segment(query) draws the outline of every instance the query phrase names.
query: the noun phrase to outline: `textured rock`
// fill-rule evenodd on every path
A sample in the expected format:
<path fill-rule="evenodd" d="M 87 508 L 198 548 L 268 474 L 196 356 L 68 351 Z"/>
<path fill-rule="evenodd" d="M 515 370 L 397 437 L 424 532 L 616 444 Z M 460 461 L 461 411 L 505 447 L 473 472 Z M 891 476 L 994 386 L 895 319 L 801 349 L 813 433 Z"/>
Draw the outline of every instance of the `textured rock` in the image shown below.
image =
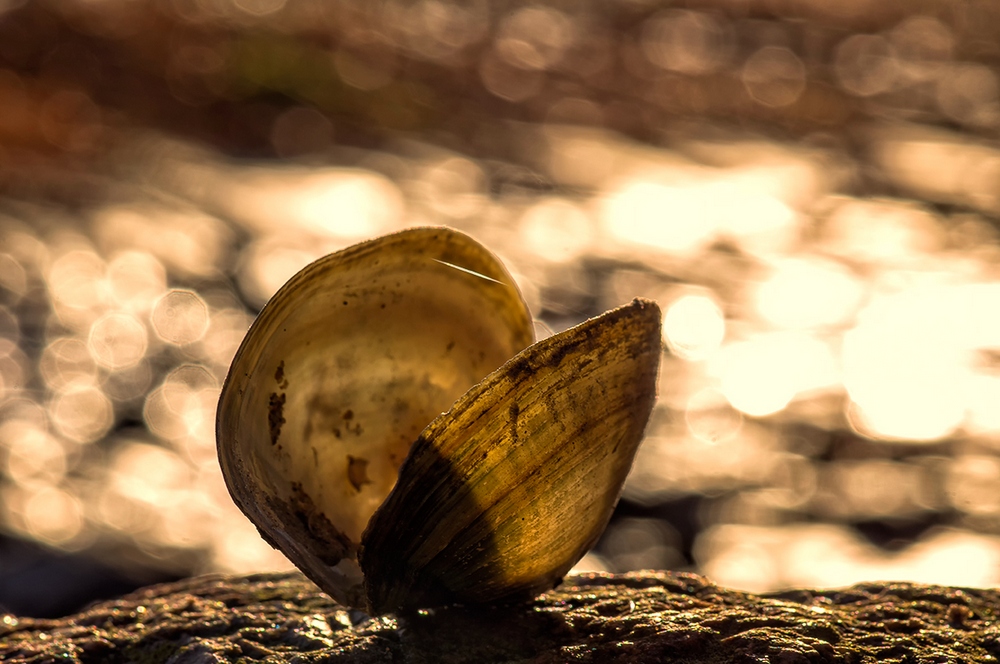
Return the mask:
<path fill-rule="evenodd" d="M 234 577 L 206 576 L 148 588 L 114 601 L 98 603 L 81 613 L 55 621 L 9 616 L 0 617 L 0 660 L 7 662 L 168 662 L 172 664 L 210 664 L 216 662 L 414 662 L 639 662 L 732 663 L 881 662 L 996 662 L 1000 651 L 1000 592 L 909 584 L 865 584 L 838 591 L 797 591 L 764 597 L 721 588 L 696 575 L 646 572 L 619 576 L 589 575 L 569 578 L 563 585 L 526 605 L 485 610 L 456 607 L 408 616 L 371 619 L 360 612 L 342 609 L 299 574 Z"/>

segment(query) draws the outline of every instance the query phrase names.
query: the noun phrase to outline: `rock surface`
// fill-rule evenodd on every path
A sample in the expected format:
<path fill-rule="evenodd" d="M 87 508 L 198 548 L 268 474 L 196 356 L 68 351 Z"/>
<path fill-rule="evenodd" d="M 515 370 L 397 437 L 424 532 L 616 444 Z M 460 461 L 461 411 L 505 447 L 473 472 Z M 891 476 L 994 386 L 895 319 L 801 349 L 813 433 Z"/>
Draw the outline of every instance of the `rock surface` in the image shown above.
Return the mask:
<path fill-rule="evenodd" d="M 4 615 L 0 620 L 0 660 L 7 662 L 149 662 L 177 664 L 210 664 L 216 662 L 378 663 L 385 662 L 654 662 L 717 663 L 896 662 L 900 663 L 995 662 L 1000 654 L 1000 591 L 875 582 L 835 591 L 798 591 L 761 596 L 721 588 L 694 574 L 644 572 L 625 575 L 587 575 L 571 577 L 560 587 L 523 606 L 485 610 L 454 607 L 402 617 L 374 617 L 340 607 L 298 573 L 236 577 L 206 576 L 151 587 L 55 621 Z"/>

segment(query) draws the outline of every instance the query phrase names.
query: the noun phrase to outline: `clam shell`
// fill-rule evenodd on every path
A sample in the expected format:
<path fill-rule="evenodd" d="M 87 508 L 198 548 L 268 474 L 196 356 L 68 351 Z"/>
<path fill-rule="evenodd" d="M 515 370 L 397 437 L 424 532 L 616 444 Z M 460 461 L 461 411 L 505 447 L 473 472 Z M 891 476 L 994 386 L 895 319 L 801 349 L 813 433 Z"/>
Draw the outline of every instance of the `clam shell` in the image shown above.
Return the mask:
<path fill-rule="evenodd" d="M 356 554 L 368 520 L 396 482 L 398 468 L 423 428 L 472 386 L 533 341 L 532 319 L 511 276 L 494 255 L 466 235 L 445 228 L 408 230 L 360 244 L 318 260 L 299 272 L 272 297 L 254 322 L 234 358 L 221 394 L 217 417 L 217 447 L 223 474 L 234 501 L 256 526 L 265 540 L 280 550 L 327 593 L 344 605 L 366 606 Z"/>
<path fill-rule="evenodd" d="M 278 548 L 335 600 L 376 614 L 453 603 L 513 602 L 552 588 L 600 536 L 617 501 L 653 405 L 661 349 L 659 308 L 641 299 L 534 344 L 531 317 L 511 277 L 495 257 L 469 237 L 449 229 L 414 229 L 372 240 L 318 260 L 293 277 L 264 307 L 236 354 L 220 398 L 217 422 L 218 451 L 224 478 L 235 501 L 269 543 Z"/>

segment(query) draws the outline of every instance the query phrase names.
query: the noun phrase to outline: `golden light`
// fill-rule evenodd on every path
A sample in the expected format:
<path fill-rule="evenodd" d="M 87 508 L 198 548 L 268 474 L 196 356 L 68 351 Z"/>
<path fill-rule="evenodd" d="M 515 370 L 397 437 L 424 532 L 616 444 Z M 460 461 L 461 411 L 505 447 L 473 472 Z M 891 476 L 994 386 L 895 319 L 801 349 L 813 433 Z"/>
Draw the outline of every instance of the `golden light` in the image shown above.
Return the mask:
<path fill-rule="evenodd" d="M 998 208 L 998 194 L 992 184 L 1000 172 L 1000 151 L 990 145 L 973 141 L 959 134 L 940 131 L 926 131 L 916 132 L 883 132 L 875 146 L 875 154 L 880 166 L 899 187 L 932 200 L 963 203 L 979 209 L 993 211 Z"/>
<path fill-rule="evenodd" d="M 176 209 L 147 204 L 143 205 L 124 205 L 104 207 L 95 213 L 94 232 L 99 245 L 108 255 L 118 251 L 136 250 L 151 255 L 168 269 L 182 276 L 205 278 L 217 274 L 219 264 L 231 241 L 230 232 L 219 220 L 195 209 Z M 201 179 L 202 186 L 211 186 L 206 177 Z"/>
<path fill-rule="evenodd" d="M 139 500 L 124 489 L 118 476 L 109 470 L 106 483 L 102 485 L 93 506 L 92 514 L 103 527 L 126 534 L 134 538 L 139 537 L 152 528 L 157 516 L 156 512 L 152 506 Z"/>
<path fill-rule="evenodd" d="M 64 544 L 78 535 L 84 527 L 82 504 L 78 498 L 64 490 L 54 487 L 48 487 L 31 494 L 25 503 L 23 516 L 28 532 L 43 542 L 56 546 Z"/>
<path fill-rule="evenodd" d="M 943 231 L 938 218 L 922 206 L 908 202 L 888 199 L 866 200 L 843 198 L 826 221 L 824 231 L 825 237 L 837 253 L 850 260 L 896 264 L 912 262 L 939 248 L 944 242 Z"/>
<path fill-rule="evenodd" d="M 859 403 L 855 399 L 846 412 L 852 427 L 860 433 L 869 437 L 889 440 L 934 441 L 942 439 L 955 431 L 962 421 L 961 405 L 955 397 L 940 401 L 940 391 L 929 390 L 925 386 L 912 386 L 900 381 L 880 385 L 891 392 L 891 396 L 873 403 Z"/>
<path fill-rule="evenodd" d="M 481 167 L 472 160 L 459 157 L 449 157 L 432 163 L 420 173 L 420 177 L 408 186 L 419 202 L 427 206 L 433 213 L 456 219 L 464 219 L 479 213 L 488 205 L 488 198 L 486 192 L 486 177 Z"/>
<path fill-rule="evenodd" d="M 101 388 L 107 397 L 116 402 L 123 402 L 127 408 L 140 401 L 148 390 L 153 378 L 153 370 L 149 361 L 145 357 L 138 363 L 128 368 L 115 371 L 102 376 Z"/>
<path fill-rule="evenodd" d="M 106 434 L 112 426 L 114 414 L 111 402 L 100 388 L 94 386 L 72 385 L 56 394 L 49 407 L 50 416 L 57 430 L 68 439 L 83 443 L 96 441 Z"/>
<path fill-rule="evenodd" d="M 756 340 L 733 343 L 722 350 L 719 355 L 721 390 L 734 407 L 750 416 L 761 417 L 773 414 L 785 408 L 795 395 L 795 380 L 785 359 L 781 342 L 774 338 L 765 338 Z"/>
<path fill-rule="evenodd" d="M 61 320 L 69 326 L 84 324 L 89 325 L 96 316 L 95 312 L 105 301 L 105 291 L 103 287 L 103 280 L 106 268 L 105 262 L 96 253 L 86 250 L 71 250 L 58 257 L 53 263 L 47 275 L 47 285 L 53 299 L 58 306 L 56 310 Z"/>
<path fill-rule="evenodd" d="M 677 255 L 690 255 L 704 248 L 715 237 L 716 229 L 713 218 L 707 214 L 710 202 L 705 199 L 701 190 L 693 184 L 671 184 L 654 180 L 634 179 L 623 183 L 604 199 L 601 212 L 602 221 L 612 236 L 625 241 Z"/>
<path fill-rule="evenodd" d="M 262 306 L 291 276 L 313 261 L 321 257 L 324 253 L 320 247 L 286 243 L 282 238 L 272 237 L 260 240 L 252 244 L 245 253 L 239 276 L 241 287 L 250 299 Z"/>
<path fill-rule="evenodd" d="M 689 256 L 702 250 L 715 240 L 724 238 L 733 241 L 750 253 L 768 255 L 788 250 L 798 236 L 798 214 L 768 189 L 783 190 L 782 186 L 759 169 L 708 170 L 689 166 L 669 168 L 627 179 L 610 188 L 600 203 L 601 218 L 610 235 L 631 243 L 641 244 L 681 257 Z"/>
<path fill-rule="evenodd" d="M 969 299 L 960 297 L 961 290 L 929 286 L 876 297 L 860 315 L 858 325 L 845 335 L 842 350 L 845 386 L 854 405 L 849 414 L 853 425 L 867 435 L 891 439 L 934 440 L 944 437 L 958 428 L 965 418 L 967 395 L 972 375 L 969 342 L 970 316 Z"/>
<path fill-rule="evenodd" d="M 8 229 L 4 239 L 4 249 L 18 266 L 11 270 L 9 262 L 6 274 L 15 288 L 27 287 L 27 277 L 30 272 L 36 272 L 47 276 L 54 260 L 52 248 L 26 229 Z M 19 278 L 23 275 L 24 281 Z"/>
<path fill-rule="evenodd" d="M 334 168 L 310 169 L 296 167 L 270 168 L 244 169 L 238 179 L 228 179 L 220 201 L 236 218 L 254 229 L 275 232 L 274 219 L 282 219 L 284 224 L 279 234 L 286 235 L 289 227 L 319 236 L 346 240 L 358 240 L 381 234 L 405 215 L 405 204 L 398 186 L 387 178 L 375 172 L 361 169 Z"/>
<path fill-rule="evenodd" d="M 256 573 L 262 571 L 284 571 L 293 569 L 293 565 L 282 554 L 262 540 L 255 528 L 233 505 L 228 514 L 218 521 L 219 528 L 212 540 L 211 562 L 214 568 L 224 572 L 238 574 Z"/>
<path fill-rule="evenodd" d="M 697 436 L 690 433 L 687 422 L 681 422 L 678 430 L 662 435 L 648 436 L 639 450 L 623 494 L 629 501 L 648 506 L 655 505 L 680 495 L 726 492 L 748 484 L 766 484 L 773 473 L 771 452 L 775 441 L 771 433 L 744 422 L 734 436 L 718 425 L 728 422 L 730 426 L 743 419 L 723 404 L 719 405 L 711 395 L 711 401 L 693 404 L 704 409 L 694 414 L 695 419 L 713 411 L 723 419 L 713 422 L 715 433 L 723 433 L 721 437 Z"/>
<path fill-rule="evenodd" d="M 628 156 L 636 148 L 610 132 L 584 127 L 549 124 L 543 130 L 542 136 L 547 152 L 546 169 L 558 182 L 577 187 L 605 187 L 610 176 L 621 171 Z"/>
<path fill-rule="evenodd" d="M 4 338 L 0 338 L 0 404 L 5 399 L 16 394 L 27 386 L 28 368 L 29 363 L 23 352 L 14 342 Z"/>
<path fill-rule="evenodd" d="M 918 582 L 965 587 L 995 587 L 1000 581 L 997 571 L 1000 567 L 1000 538 L 985 535 L 981 535 L 962 530 L 941 528 L 933 531 L 910 548 L 909 555 L 904 558 L 905 566 L 901 569 L 880 570 L 881 574 L 870 578 L 908 578 Z"/>
<path fill-rule="evenodd" d="M 344 238 L 357 239 L 378 235 L 393 221 L 403 215 L 403 204 L 396 185 L 381 175 L 365 172 L 311 176 L 293 191 L 288 210 L 292 221 L 296 221 L 308 230 Z"/>
<path fill-rule="evenodd" d="M 723 393 L 711 388 L 706 388 L 692 395 L 684 412 L 685 421 L 692 436 L 706 443 L 712 444 L 723 443 L 738 435 L 742 427 L 743 421 L 743 415 L 731 406 Z"/>
<path fill-rule="evenodd" d="M 196 455 L 207 452 L 214 454 L 214 431 L 215 409 L 218 398 L 218 386 L 214 375 L 201 365 L 182 365 L 171 372 L 158 387 L 147 395 L 143 409 L 143 417 L 150 430 L 162 438 L 184 445 L 189 453 Z"/>
<path fill-rule="evenodd" d="M 182 549 L 198 548 L 211 546 L 218 534 L 218 519 L 220 511 L 217 505 L 213 503 L 205 492 L 194 488 L 190 488 L 179 493 L 174 509 L 167 513 L 160 541 L 167 545 Z"/>
<path fill-rule="evenodd" d="M 168 343 L 180 346 L 199 341 L 205 334 L 209 325 L 209 312 L 207 304 L 195 291 L 175 289 L 166 293 L 156 302 L 151 315 L 152 326 L 159 338 Z"/>
<path fill-rule="evenodd" d="M 720 346 L 725 335 L 726 325 L 724 315 L 714 299 L 706 295 L 698 295 L 692 294 L 681 297 L 668 306 L 664 315 L 663 326 L 663 336 L 672 352 L 683 359 L 692 360 L 702 360 L 712 355 Z"/>
<path fill-rule="evenodd" d="M 670 525 L 659 519 L 633 517 L 621 519 L 610 525 L 603 538 L 602 557 L 610 567 L 610 571 L 622 573 L 635 570 L 654 569 L 668 569 L 682 563 L 683 557 L 679 552 L 680 536 Z"/>
<path fill-rule="evenodd" d="M 571 569 L 568 574 L 572 575 L 590 573 L 594 573 L 611 572 L 611 565 L 600 555 L 592 550 L 583 556 Z"/>
<path fill-rule="evenodd" d="M 29 426 L 44 430 L 48 430 L 49 418 L 45 406 L 36 399 L 25 395 L 11 399 L 0 405 L 0 414 L 4 415 L 0 421 L 0 434 L 4 431 L 6 426 Z M 0 436 L 0 443 L 4 443 L 4 438 Z"/>
<path fill-rule="evenodd" d="M 131 535 L 141 547 L 162 550 L 176 549 L 180 550 L 206 546 L 218 533 L 219 510 L 206 487 L 194 489 L 198 484 L 194 470 L 173 451 L 143 442 L 129 440 L 121 442 L 112 459 L 109 483 L 105 485 L 98 503 L 100 518 L 110 527 Z"/>
<path fill-rule="evenodd" d="M 87 346 L 92 358 L 100 365 L 112 370 L 126 369 L 135 366 L 145 355 L 148 344 L 146 328 L 133 315 L 122 313 L 109 313 L 96 320 L 91 326 L 88 337 Z"/>
<path fill-rule="evenodd" d="M 29 489 L 38 490 L 44 487 L 57 485 L 65 475 L 68 465 L 66 451 L 56 438 L 43 429 L 23 421 L 15 420 L 3 425 L 1 430 L 7 448 L 6 474 L 14 483 Z"/>
<path fill-rule="evenodd" d="M 1000 281 L 983 283 L 971 283 L 957 284 L 940 293 L 940 297 L 945 298 L 947 302 L 943 311 L 955 329 L 955 338 L 962 347 L 971 350 L 1000 349 Z"/>
<path fill-rule="evenodd" d="M 10 311 L 7 307 L 0 305 L 0 341 L 7 342 L 10 348 L 16 348 L 20 337 L 19 321 L 16 315 Z"/>
<path fill-rule="evenodd" d="M 782 586 L 780 562 L 775 559 L 774 549 L 783 545 L 778 537 L 767 538 L 767 533 L 754 533 L 755 537 L 745 536 L 753 527 L 726 525 L 710 527 L 700 534 L 695 542 L 694 556 L 701 570 L 716 582 L 726 586 L 752 592 L 764 592 Z"/>
<path fill-rule="evenodd" d="M 800 392 L 835 389 L 840 381 L 839 366 L 828 344 L 807 334 L 783 332 L 764 334 L 724 346 L 713 359 L 711 372 L 719 377 L 721 390 L 732 405 L 743 413 L 756 417 L 762 417 L 782 411 Z"/>
<path fill-rule="evenodd" d="M 995 587 L 1000 581 L 1000 537 L 991 534 L 1000 512 L 1000 365 L 1000 72 L 960 20 L 910 12 L 871 23 L 872 0 L 835 3 L 798 23 L 772 2 L 765 22 L 720 3 L 634 3 L 622 24 L 571 7 L 530 2 L 496 13 L 481 2 L 422 0 L 380 3 L 378 11 L 312 13 L 287 0 L 177 0 L 169 10 L 190 28 L 164 57 L 164 98 L 209 121 L 218 103 L 232 124 L 209 123 L 184 136 L 152 133 L 123 110 L 106 112 L 102 95 L 61 78 L 93 73 L 94 62 L 47 61 L 37 72 L 0 72 L 0 180 L 43 177 L 56 201 L 11 200 L 0 212 L 0 533 L 68 551 L 82 549 L 181 573 L 291 569 L 234 506 L 220 474 L 213 435 L 219 385 L 257 310 L 304 265 L 352 243 L 410 226 L 448 224 L 477 236 L 508 263 L 543 338 L 604 306 L 650 296 L 662 305 L 664 353 L 658 402 L 623 495 L 646 514 L 673 517 L 678 506 L 698 503 L 694 561 L 684 561 L 668 527 L 629 518 L 578 566 L 615 571 L 635 567 L 692 566 L 722 584 L 761 591 L 793 586 L 834 587 L 879 577 Z M 97 13 L 92 28 L 123 37 L 130 21 Z M 86 175 L 60 160 L 97 146 Z M 927 530 L 904 548 L 899 542 L 943 517 L 963 530 Z M 20 158 L 34 141 L 48 151 L 42 163 Z M 309 72 L 280 80 L 273 76 L 297 62 Z"/>
<path fill-rule="evenodd" d="M 694 555 L 701 569 L 720 584 L 753 592 L 792 587 L 835 588 L 875 579 L 907 579 L 915 582 L 966 587 L 991 587 L 1000 580 L 1000 538 L 975 534 L 952 529 L 939 529 L 930 531 L 909 547 L 897 552 L 887 552 L 865 541 L 855 532 L 844 526 L 821 524 L 806 524 L 773 527 L 726 524 L 709 528 L 696 538 Z"/>
<path fill-rule="evenodd" d="M 968 408 L 966 427 L 971 433 L 981 435 L 988 435 L 994 438 L 1000 437 L 1000 408 L 996 405 L 1000 404 L 1000 377 L 988 375 L 974 375 L 969 377 Z"/>
<path fill-rule="evenodd" d="M 755 174 L 736 171 L 708 184 L 702 194 L 707 204 L 706 214 L 710 216 L 720 235 L 735 242 L 748 253 L 766 256 L 789 251 L 799 234 L 799 218 L 795 211 L 775 195 L 762 190 L 770 184 L 772 188 L 780 189 L 773 180 L 769 182 Z"/>
<path fill-rule="evenodd" d="M 188 486 L 191 472 L 187 465 L 176 453 L 158 446 L 134 441 L 127 441 L 115 452 L 111 465 L 111 486 L 120 496 L 130 498 L 154 505 L 161 505 L 172 502 L 173 493 Z"/>
<path fill-rule="evenodd" d="M 995 491 L 1000 479 L 1000 461 L 997 457 L 978 454 L 966 454 L 951 460 L 948 465 L 945 486 L 948 501 L 958 511 L 975 515 L 997 515 L 1000 511 L 1000 492 Z"/>
<path fill-rule="evenodd" d="M 212 311 L 208 327 L 199 344 L 199 355 L 212 365 L 223 370 L 227 370 L 230 362 L 250 325 L 253 318 L 241 309 L 227 308 Z"/>
<path fill-rule="evenodd" d="M 758 310 L 767 321 L 779 328 L 798 329 L 840 325 L 849 322 L 860 303 L 864 293 L 864 287 L 861 281 L 842 265 L 822 258 L 805 256 L 801 258 L 779 260 L 773 264 L 773 274 L 756 289 L 756 305 Z"/>
<path fill-rule="evenodd" d="M 856 461 L 852 460 L 838 461 L 830 465 L 828 472 L 836 497 L 830 511 L 847 518 L 888 518 L 909 515 L 920 509 L 915 500 L 922 480 L 919 467 L 887 460 L 872 459 Z"/>
<path fill-rule="evenodd" d="M 150 253 L 142 251 L 124 251 L 115 256 L 107 265 L 107 279 L 111 297 L 120 308 L 136 313 L 147 313 L 153 303 L 166 289 L 166 271 L 162 263 Z"/>
<path fill-rule="evenodd" d="M 596 237 L 592 222 L 587 213 L 579 206 L 565 199 L 559 198 L 547 198 L 533 205 L 525 212 L 520 221 L 520 235 L 530 251 L 540 258 L 555 262 L 565 262 L 575 259 L 588 249 Z"/>
<path fill-rule="evenodd" d="M 27 287 L 27 275 L 23 265 L 13 256 L 7 253 L 0 253 L 0 287 L 3 287 L 17 299 L 23 296 Z"/>

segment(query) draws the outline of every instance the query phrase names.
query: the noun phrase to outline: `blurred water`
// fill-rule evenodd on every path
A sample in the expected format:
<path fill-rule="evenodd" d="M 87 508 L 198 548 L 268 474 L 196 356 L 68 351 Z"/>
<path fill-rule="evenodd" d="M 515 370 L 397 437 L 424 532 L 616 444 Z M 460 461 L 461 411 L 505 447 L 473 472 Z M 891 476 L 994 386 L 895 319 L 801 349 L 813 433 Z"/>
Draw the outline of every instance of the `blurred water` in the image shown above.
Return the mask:
<path fill-rule="evenodd" d="M 581 567 L 619 571 L 649 567 L 697 570 L 724 584 L 758 591 L 892 578 L 964 585 L 996 585 L 1000 579 L 1000 248 L 997 235 L 1000 105 L 995 35 L 1000 12 L 987 3 L 825 2 L 690 2 L 666 9 L 639 3 L 322 3 L 303 0 L 107 0 L 0 4 L 0 530 L 0 603 L 23 612 L 56 613 L 124 585 L 206 571 L 245 572 L 289 567 L 234 507 L 221 481 L 214 449 L 214 408 L 228 364 L 255 312 L 289 276 L 315 258 L 365 238 L 414 225 L 447 224 L 471 233 L 500 255 L 517 278 L 536 317 L 556 331 L 637 296 L 655 297 L 665 311 L 660 399 L 615 521 Z M 26 563 L 74 569 L 91 592 L 60 599 Z"/>

